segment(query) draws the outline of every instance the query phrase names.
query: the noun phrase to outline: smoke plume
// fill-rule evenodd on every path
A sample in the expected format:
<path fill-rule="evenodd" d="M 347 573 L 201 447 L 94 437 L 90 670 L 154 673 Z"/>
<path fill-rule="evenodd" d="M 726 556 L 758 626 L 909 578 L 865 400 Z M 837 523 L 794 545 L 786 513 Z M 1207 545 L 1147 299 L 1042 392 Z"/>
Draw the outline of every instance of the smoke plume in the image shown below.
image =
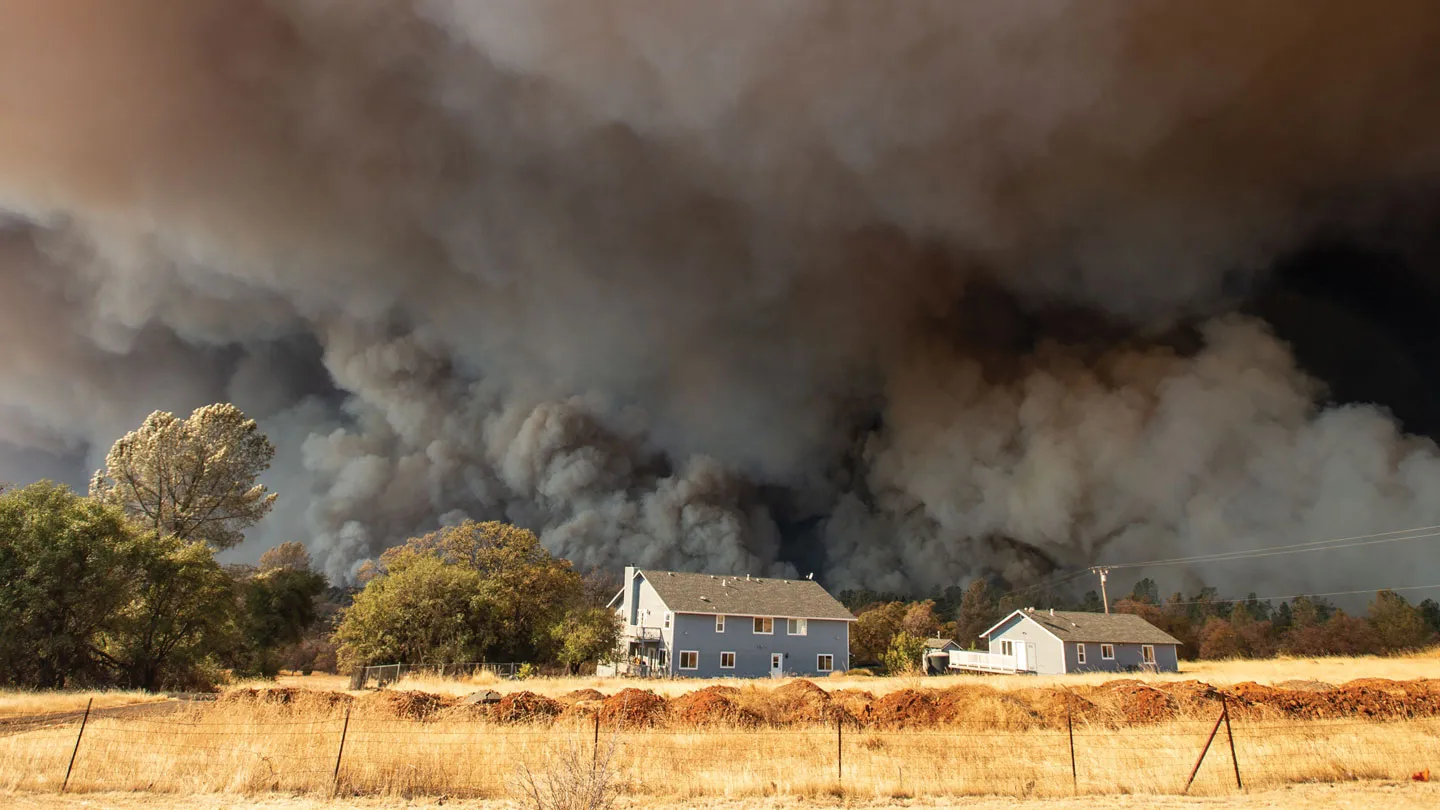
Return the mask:
<path fill-rule="evenodd" d="M 270 480 L 283 502 L 249 547 L 302 538 L 335 577 L 411 534 L 466 517 L 517 521 L 583 567 L 652 566 L 721 572 L 818 573 L 832 586 L 924 591 L 987 575 L 1017 584 L 1093 561 L 1159 558 L 1440 523 L 1440 455 L 1428 439 L 1407 436 L 1383 407 L 1335 404 L 1249 306 L 1279 259 L 1328 231 L 1378 235 L 1396 205 L 1427 206 L 1440 172 L 1440 12 L 1430 0 L 1165 3 L 1044 0 L 1015 4 L 914 0 L 900 8 L 870 0 L 491 0 L 113 0 L 0 0 L 0 473 L 13 479 L 83 470 L 147 413 L 229 398 L 258 418 L 281 449 Z M 1420 542 L 1384 555 L 1317 555 L 1187 572 L 1226 591 L 1399 585 L 1440 569 Z"/>

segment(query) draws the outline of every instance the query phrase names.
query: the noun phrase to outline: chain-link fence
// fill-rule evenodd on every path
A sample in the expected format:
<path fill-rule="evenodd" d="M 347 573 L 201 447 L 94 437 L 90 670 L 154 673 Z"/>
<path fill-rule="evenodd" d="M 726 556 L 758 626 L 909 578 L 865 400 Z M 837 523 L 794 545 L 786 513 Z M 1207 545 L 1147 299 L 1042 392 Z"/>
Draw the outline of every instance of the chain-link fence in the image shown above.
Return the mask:
<path fill-rule="evenodd" d="M 522 665 L 518 663 L 495 663 L 473 662 L 469 663 L 435 664 L 393 664 L 369 666 L 356 668 L 351 674 L 350 690 L 366 689 L 371 685 L 383 687 L 394 683 L 407 676 L 461 679 L 473 677 L 485 671 L 501 678 L 511 679 L 517 676 Z"/>

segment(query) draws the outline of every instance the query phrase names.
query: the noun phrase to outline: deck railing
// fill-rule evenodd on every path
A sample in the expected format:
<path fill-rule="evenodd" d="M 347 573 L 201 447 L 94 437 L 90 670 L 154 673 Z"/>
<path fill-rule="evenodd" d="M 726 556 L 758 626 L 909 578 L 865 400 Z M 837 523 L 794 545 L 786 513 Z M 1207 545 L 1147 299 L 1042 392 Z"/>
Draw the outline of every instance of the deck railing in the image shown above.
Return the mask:
<path fill-rule="evenodd" d="M 1012 655 L 1005 655 L 986 652 L 964 651 L 950 651 L 949 656 L 949 669 L 998 673 L 1014 673 L 1018 671 L 1016 657 Z"/>

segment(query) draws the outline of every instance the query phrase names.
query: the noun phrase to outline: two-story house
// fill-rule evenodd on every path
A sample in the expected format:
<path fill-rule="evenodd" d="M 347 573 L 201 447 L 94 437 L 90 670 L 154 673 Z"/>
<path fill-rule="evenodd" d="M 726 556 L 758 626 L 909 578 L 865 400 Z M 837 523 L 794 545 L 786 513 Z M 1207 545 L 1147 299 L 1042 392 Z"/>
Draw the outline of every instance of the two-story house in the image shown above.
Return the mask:
<path fill-rule="evenodd" d="M 623 620 L 618 663 L 600 668 L 600 674 L 664 675 L 701 678 L 794 675 L 818 676 L 848 669 L 850 624 L 857 619 L 842 605 L 812 579 L 794 580 L 643 570 L 627 566 L 622 589 L 610 603 Z"/>

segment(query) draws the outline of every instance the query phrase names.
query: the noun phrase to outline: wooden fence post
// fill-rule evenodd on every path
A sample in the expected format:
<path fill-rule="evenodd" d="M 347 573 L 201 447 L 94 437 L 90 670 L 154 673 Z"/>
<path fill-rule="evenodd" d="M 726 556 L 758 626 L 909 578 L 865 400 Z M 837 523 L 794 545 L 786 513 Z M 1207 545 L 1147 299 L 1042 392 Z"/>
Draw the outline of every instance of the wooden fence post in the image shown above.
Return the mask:
<path fill-rule="evenodd" d="M 345 711 L 344 719 L 342 727 L 342 734 L 340 740 L 332 778 L 332 796 L 338 792 L 338 779 L 340 772 L 345 744 L 348 734 L 348 725 L 351 710 L 348 706 Z"/>
<path fill-rule="evenodd" d="M 1237 787 L 1239 790 L 1243 791 L 1243 785 L 1240 774 L 1231 724 L 1228 711 L 1228 702 L 1222 692 L 1221 698 L 1222 700 L 1222 715 L 1224 720 L 1231 753 Z"/>
<path fill-rule="evenodd" d="M 1216 735 L 1221 724 L 1226 718 L 1226 714 L 1222 697 L 1222 713 L 1218 716 L 1207 740 L 1190 774 L 1184 789 L 1182 792 L 1187 793 Z"/>
<path fill-rule="evenodd" d="M 83 736 L 93 704 L 93 697 L 87 701 L 87 705 L 79 729 L 75 743 L 62 785 L 61 794 L 66 791 L 68 784 Z"/>
<path fill-rule="evenodd" d="M 593 731 L 594 736 L 593 740 L 592 761 L 592 773 L 598 770 L 598 752 L 600 728 L 600 718 L 598 709 L 593 719 L 594 728 Z"/>
<path fill-rule="evenodd" d="M 1078 770 L 1076 762 L 1073 726 L 1072 707 L 1071 703 L 1067 698 L 1067 729 L 1069 737 L 1069 746 L 1072 769 L 1072 789 L 1078 794 Z"/>
<path fill-rule="evenodd" d="M 843 786 L 843 716 L 837 716 L 836 722 L 837 732 L 837 786 Z"/>

